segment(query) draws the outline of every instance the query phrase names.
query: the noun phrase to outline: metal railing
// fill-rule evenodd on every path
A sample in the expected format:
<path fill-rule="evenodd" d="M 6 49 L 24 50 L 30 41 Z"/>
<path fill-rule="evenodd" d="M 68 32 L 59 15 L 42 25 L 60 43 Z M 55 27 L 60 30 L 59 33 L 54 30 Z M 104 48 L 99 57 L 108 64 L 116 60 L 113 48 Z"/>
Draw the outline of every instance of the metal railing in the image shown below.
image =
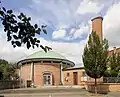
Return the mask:
<path fill-rule="evenodd" d="M 106 83 L 120 83 L 120 77 L 103 77 L 103 82 Z"/>
<path fill-rule="evenodd" d="M 0 83 L 0 90 L 3 89 L 8 89 L 19 88 L 20 86 L 20 81 L 7 81 L 1 80 Z"/>
<path fill-rule="evenodd" d="M 120 77 L 102 77 L 98 79 L 97 78 L 97 83 L 120 83 Z M 85 77 L 81 77 L 81 81 L 82 81 L 90 83 L 94 83 L 95 81 L 95 79 L 88 77 L 83 78 Z"/>

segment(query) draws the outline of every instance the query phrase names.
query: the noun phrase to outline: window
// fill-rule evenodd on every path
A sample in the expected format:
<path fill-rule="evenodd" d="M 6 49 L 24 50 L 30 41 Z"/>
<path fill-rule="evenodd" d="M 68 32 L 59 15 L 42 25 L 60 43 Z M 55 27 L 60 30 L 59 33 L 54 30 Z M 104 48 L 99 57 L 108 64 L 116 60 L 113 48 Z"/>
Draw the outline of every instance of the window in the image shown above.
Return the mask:
<path fill-rule="evenodd" d="M 67 64 L 64 62 L 62 62 L 62 64 Z"/>
<path fill-rule="evenodd" d="M 43 61 L 43 63 L 51 63 L 51 61 Z"/>
<path fill-rule="evenodd" d="M 68 82 L 70 74 L 68 73 L 67 73 L 65 78 L 65 82 L 66 80 Z"/>
<path fill-rule="evenodd" d="M 52 74 L 48 72 L 47 72 L 43 74 L 43 81 L 44 85 L 52 85 Z"/>
<path fill-rule="evenodd" d="M 88 79 L 86 72 L 85 71 L 83 72 L 82 73 L 81 81 L 87 81 Z"/>
<path fill-rule="evenodd" d="M 53 61 L 53 63 L 60 63 L 60 61 Z"/>
<path fill-rule="evenodd" d="M 67 77 L 71 76 L 69 75 L 71 74 L 67 73 Z"/>
<path fill-rule="evenodd" d="M 41 61 L 34 61 L 34 63 L 41 63 Z"/>
<path fill-rule="evenodd" d="M 82 72 L 82 76 L 84 77 L 87 76 L 86 72 Z"/>

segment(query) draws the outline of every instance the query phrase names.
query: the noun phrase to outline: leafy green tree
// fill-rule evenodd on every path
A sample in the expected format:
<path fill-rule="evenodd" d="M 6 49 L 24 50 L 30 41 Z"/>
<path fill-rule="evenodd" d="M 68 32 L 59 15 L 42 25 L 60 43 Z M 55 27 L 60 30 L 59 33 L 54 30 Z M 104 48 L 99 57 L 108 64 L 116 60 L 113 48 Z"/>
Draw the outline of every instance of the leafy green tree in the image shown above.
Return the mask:
<path fill-rule="evenodd" d="M 4 60 L 5 59 L 0 59 L 0 64 L 8 64 L 8 61 Z"/>
<path fill-rule="evenodd" d="M 109 59 L 108 66 L 109 69 L 106 71 L 109 73 L 109 77 L 115 77 L 120 76 L 119 73 L 120 75 L 120 53 L 116 52 L 113 52 Z"/>
<path fill-rule="evenodd" d="M 99 36 L 95 33 L 97 32 L 92 32 L 89 37 L 88 43 L 86 45 L 84 49 L 83 56 L 82 56 L 85 69 L 86 72 L 88 76 L 89 76 L 95 79 L 95 91 L 97 94 L 97 83 L 96 79 L 99 78 L 101 78 L 103 75 L 106 69 L 106 66 L 108 58 L 108 42 L 105 38 L 103 41 L 100 41 Z"/>
<path fill-rule="evenodd" d="M 40 46 L 40 40 L 37 38 L 38 37 L 36 36 L 41 34 L 41 31 L 45 33 L 46 35 L 47 33 L 46 29 L 46 25 L 44 26 L 43 24 L 40 29 L 37 24 L 34 24 L 34 26 L 31 22 L 31 17 L 27 17 L 24 13 L 20 13 L 19 15 L 14 14 L 13 10 L 8 10 L 4 7 L 1 7 L 0 10 L 0 19 L 5 31 L 7 35 L 7 41 L 12 42 L 10 43 L 14 46 L 12 47 L 21 47 L 24 43 L 28 49 L 31 47 L 35 48 L 33 47 L 37 46 L 35 47 L 40 47 L 46 51 L 50 49 L 50 48 L 46 46 L 44 48 L 41 44 Z"/>
<path fill-rule="evenodd" d="M 6 60 L 0 59 L 0 80 L 11 80 L 12 78 L 17 79 L 18 77 L 17 73 L 16 72 L 16 66 L 7 62 Z"/>

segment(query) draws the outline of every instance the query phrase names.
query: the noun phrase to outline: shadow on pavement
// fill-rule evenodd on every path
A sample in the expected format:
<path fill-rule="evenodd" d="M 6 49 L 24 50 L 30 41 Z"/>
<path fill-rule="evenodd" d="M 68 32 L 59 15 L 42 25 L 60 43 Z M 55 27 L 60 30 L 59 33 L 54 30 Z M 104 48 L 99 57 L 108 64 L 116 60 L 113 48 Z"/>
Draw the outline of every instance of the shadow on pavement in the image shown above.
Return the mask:
<path fill-rule="evenodd" d="M 0 97 L 4 97 L 4 95 L 0 95 Z"/>

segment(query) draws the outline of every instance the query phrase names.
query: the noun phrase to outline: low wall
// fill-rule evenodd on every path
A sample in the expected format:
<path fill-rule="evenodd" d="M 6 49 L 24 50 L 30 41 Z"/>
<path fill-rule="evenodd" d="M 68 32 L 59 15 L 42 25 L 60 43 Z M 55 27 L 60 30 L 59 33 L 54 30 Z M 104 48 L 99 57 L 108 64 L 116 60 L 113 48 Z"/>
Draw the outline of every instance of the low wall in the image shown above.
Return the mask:
<path fill-rule="evenodd" d="M 103 92 L 116 91 L 120 91 L 120 83 L 97 83 L 97 91 L 99 92 Z M 94 91 L 95 90 L 95 86 L 94 83 L 86 83 L 85 86 L 86 90 L 90 91 Z"/>
<path fill-rule="evenodd" d="M 10 89 L 19 88 L 20 86 L 20 81 L 0 81 L 0 89 Z"/>

